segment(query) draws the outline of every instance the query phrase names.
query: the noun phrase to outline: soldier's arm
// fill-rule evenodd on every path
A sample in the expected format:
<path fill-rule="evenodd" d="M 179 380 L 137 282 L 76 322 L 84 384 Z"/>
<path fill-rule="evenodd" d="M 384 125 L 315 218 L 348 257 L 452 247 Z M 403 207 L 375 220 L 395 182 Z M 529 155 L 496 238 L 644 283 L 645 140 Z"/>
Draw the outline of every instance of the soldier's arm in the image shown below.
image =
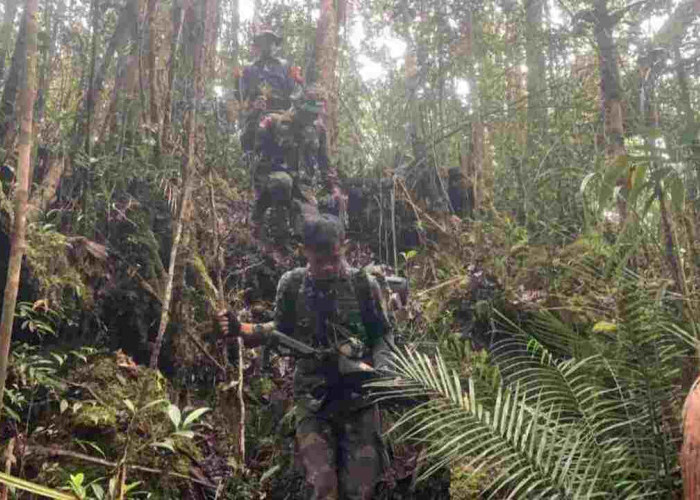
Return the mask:
<path fill-rule="evenodd" d="M 272 331 L 278 330 L 289 335 L 293 333 L 295 320 L 295 306 L 294 304 L 296 292 L 293 288 L 293 279 L 290 270 L 281 277 L 278 284 L 275 305 L 274 320 L 266 323 L 240 323 L 236 326 L 230 325 L 230 321 L 220 319 L 222 314 L 226 314 L 225 310 L 218 314 L 219 325 L 223 331 L 231 331 L 232 328 L 236 330 L 243 340 L 246 347 L 251 348 L 266 344 Z"/>

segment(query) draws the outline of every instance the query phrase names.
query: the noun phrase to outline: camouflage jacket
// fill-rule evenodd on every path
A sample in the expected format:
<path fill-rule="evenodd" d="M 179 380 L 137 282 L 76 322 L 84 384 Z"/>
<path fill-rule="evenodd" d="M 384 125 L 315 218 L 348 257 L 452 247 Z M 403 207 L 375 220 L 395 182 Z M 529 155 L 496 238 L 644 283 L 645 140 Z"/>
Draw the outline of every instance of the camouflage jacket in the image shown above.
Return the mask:
<path fill-rule="evenodd" d="M 273 57 L 262 59 L 257 59 L 250 65 L 245 67 L 240 82 L 240 92 L 244 113 L 244 121 L 242 143 L 243 151 L 252 151 L 255 145 L 255 135 L 261 115 L 266 112 L 287 110 L 291 105 L 290 97 L 296 85 L 295 81 L 289 74 L 289 65 L 285 60 Z"/>
<path fill-rule="evenodd" d="M 351 343 L 355 346 L 356 357 L 373 364 L 375 368 L 383 366 L 393 340 L 393 332 L 383 304 L 381 291 L 377 281 L 362 270 L 349 267 L 324 291 L 332 296 L 330 301 L 316 298 L 315 284 L 305 268 L 297 268 L 284 274 L 278 283 L 275 311 L 275 323 L 278 330 L 315 347 L 337 347 L 345 343 Z M 340 409 L 349 409 L 366 405 L 367 401 L 357 391 L 357 387 L 344 386 L 343 377 L 314 359 L 298 359 L 296 365 L 294 380 L 295 399 L 300 412 L 331 412 Z"/>

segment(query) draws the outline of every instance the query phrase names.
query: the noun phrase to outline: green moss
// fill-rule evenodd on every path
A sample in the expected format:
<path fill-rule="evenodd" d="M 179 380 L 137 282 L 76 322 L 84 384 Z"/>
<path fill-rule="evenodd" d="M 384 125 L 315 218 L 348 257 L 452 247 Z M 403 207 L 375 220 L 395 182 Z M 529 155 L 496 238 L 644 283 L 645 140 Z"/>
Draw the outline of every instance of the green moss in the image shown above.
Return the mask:
<path fill-rule="evenodd" d="M 107 408 L 96 404 L 94 405 L 84 405 L 79 409 L 71 414 L 71 426 L 85 433 L 92 432 L 108 433 L 116 430 L 117 422 L 117 414 L 115 408 Z"/>
<path fill-rule="evenodd" d="M 479 498 L 484 488 L 488 483 L 488 474 L 482 471 L 474 473 L 474 468 L 460 465 L 456 465 L 451 468 L 450 473 L 450 498 L 454 500 L 473 500 Z"/>
<path fill-rule="evenodd" d="M 181 488 L 189 482 L 165 474 L 170 471 L 189 476 L 192 460 L 198 461 L 203 458 L 195 440 L 171 434 L 176 430 L 164 410 L 168 399 L 168 383 L 159 372 L 135 364 L 121 352 L 114 355 L 97 358 L 71 372 L 68 378 L 68 390 L 59 397 L 70 403 L 63 412 L 50 415 L 50 422 L 43 423 L 45 427 L 51 426 L 55 432 L 33 436 L 34 443 L 88 454 L 114 462 L 120 462 L 128 445 L 127 459 L 130 463 L 161 470 L 164 474 L 148 474 L 131 470 L 126 482 L 143 481 L 140 490 L 154 492 L 153 498 L 181 498 Z M 107 468 L 86 463 L 61 460 L 59 468 L 49 466 L 50 462 L 36 464 L 42 484 L 54 487 L 64 486 L 71 473 L 84 472 L 87 481 L 108 476 L 114 472 Z M 152 445 L 170 438 L 177 453 Z M 145 410 L 138 410 L 156 400 L 164 400 L 163 404 L 152 405 Z M 130 407 L 136 408 L 135 417 Z"/>

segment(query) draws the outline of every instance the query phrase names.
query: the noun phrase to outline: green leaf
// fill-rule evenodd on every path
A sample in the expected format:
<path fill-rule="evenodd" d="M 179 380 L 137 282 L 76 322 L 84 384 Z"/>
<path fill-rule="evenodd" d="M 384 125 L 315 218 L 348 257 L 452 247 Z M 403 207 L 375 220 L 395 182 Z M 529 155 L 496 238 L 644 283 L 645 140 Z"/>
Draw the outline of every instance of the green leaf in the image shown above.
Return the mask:
<path fill-rule="evenodd" d="M 168 416 L 174 425 L 176 429 L 179 429 L 181 421 L 181 411 L 176 405 L 170 404 L 167 409 Z"/>
<path fill-rule="evenodd" d="M 174 453 L 176 453 L 176 451 L 174 447 L 174 443 L 172 439 L 166 438 L 165 440 L 158 442 L 152 444 L 152 446 L 166 449 Z"/>
<path fill-rule="evenodd" d="M 76 500 L 77 496 L 54 490 L 38 484 L 24 480 L 8 474 L 0 472 L 0 482 L 9 486 L 21 489 L 28 492 L 57 500 Z"/>
<path fill-rule="evenodd" d="M 56 359 L 60 367 L 61 366 L 62 366 L 65 361 L 65 356 L 60 356 L 59 354 L 52 352 L 49 354 L 55 359 Z"/>
<path fill-rule="evenodd" d="M 192 431 L 186 430 L 182 430 L 174 433 L 171 435 L 182 437 L 188 439 L 193 439 L 195 435 L 196 434 Z"/>
<path fill-rule="evenodd" d="M 160 399 L 149 402 L 140 409 L 140 411 L 144 411 L 149 409 L 155 406 L 168 402 L 168 400 L 164 399 Z"/>
<path fill-rule="evenodd" d="M 191 412 L 186 416 L 182 426 L 183 428 L 187 428 L 193 423 L 198 420 L 201 416 L 210 410 L 210 408 L 205 407 L 199 408 Z"/>
<path fill-rule="evenodd" d="M 128 399 L 124 399 L 124 403 L 133 415 L 134 414 L 136 413 L 136 409 L 133 403 L 133 402 Z"/>
<path fill-rule="evenodd" d="M 260 479 L 260 483 L 262 483 L 269 478 L 274 474 L 281 469 L 281 465 L 274 465 L 266 470 L 263 474 Z"/>
<path fill-rule="evenodd" d="M 603 332 L 607 333 L 616 332 L 618 328 L 616 324 L 605 321 L 599 321 L 594 325 L 593 330 L 595 332 Z"/>
<path fill-rule="evenodd" d="M 105 498 L 105 493 L 104 489 L 100 484 L 92 482 L 90 486 L 97 500 L 104 500 Z"/>

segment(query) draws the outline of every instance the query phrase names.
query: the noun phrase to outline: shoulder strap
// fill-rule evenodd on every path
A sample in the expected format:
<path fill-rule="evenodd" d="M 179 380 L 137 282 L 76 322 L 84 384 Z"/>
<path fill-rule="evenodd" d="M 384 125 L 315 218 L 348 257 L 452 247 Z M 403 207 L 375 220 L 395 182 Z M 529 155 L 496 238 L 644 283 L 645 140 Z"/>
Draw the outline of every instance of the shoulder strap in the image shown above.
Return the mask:
<path fill-rule="evenodd" d="M 370 277 L 365 269 L 358 269 L 353 276 L 353 283 L 362 318 L 362 321 L 366 331 L 370 347 L 380 340 L 384 334 L 384 330 L 386 326 L 382 311 L 377 309 L 381 307 L 373 297 L 371 288 Z"/>

